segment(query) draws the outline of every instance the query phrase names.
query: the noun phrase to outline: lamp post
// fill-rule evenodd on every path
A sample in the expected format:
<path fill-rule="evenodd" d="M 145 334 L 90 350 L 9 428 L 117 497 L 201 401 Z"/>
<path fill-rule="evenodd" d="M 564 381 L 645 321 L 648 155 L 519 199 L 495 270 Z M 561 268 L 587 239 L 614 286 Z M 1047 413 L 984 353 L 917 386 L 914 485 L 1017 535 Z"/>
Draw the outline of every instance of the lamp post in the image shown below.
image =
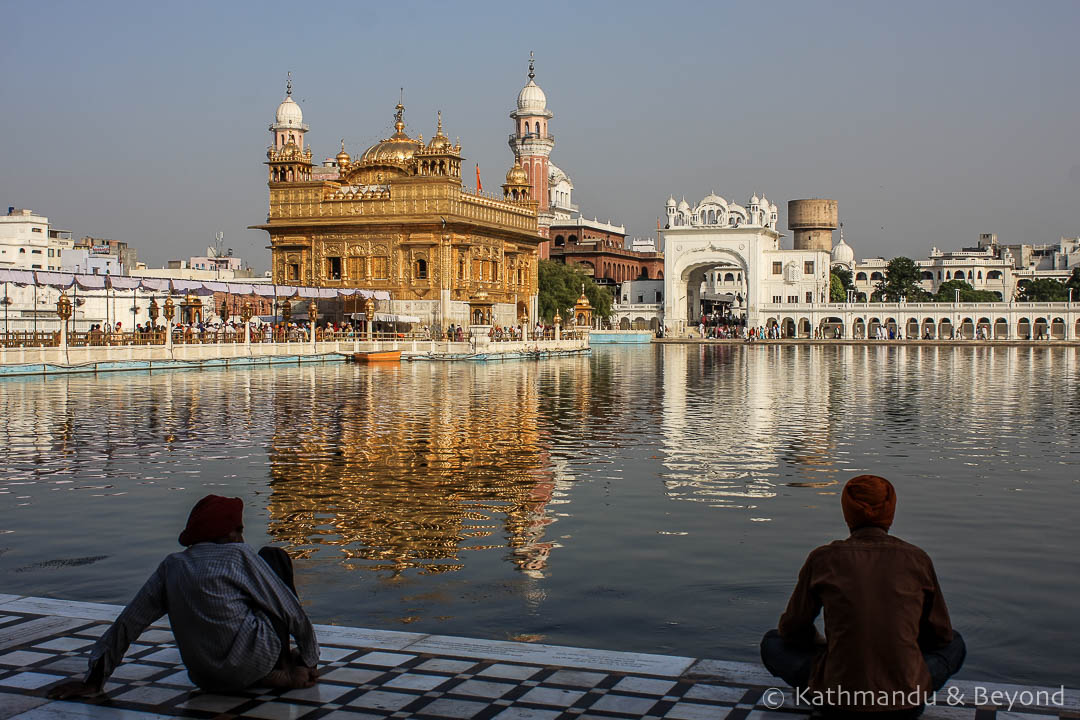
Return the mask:
<path fill-rule="evenodd" d="M 309 322 L 310 342 L 314 348 L 316 341 L 316 325 L 318 309 L 317 303 L 313 298 L 308 305 L 308 314 Z"/>
<path fill-rule="evenodd" d="M 253 314 L 253 309 L 250 300 L 246 300 L 242 303 L 240 313 L 242 321 L 244 325 L 245 338 L 244 339 L 245 345 L 250 345 L 250 324 L 249 324 Z"/>
<path fill-rule="evenodd" d="M 369 341 L 374 340 L 373 333 L 373 327 L 375 310 L 376 306 L 373 297 L 367 297 L 363 304 L 366 324 L 367 338 Z"/>
<path fill-rule="evenodd" d="M 150 342 L 153 344 L 157 329 L 156 322 L 159 315 L 159 307 L 156 301 L 156 297 L 152 295 L 148 308 L 148 315 L 150 319 L 151 338 Z"/>
<path fill-rule="evenodd" d="M 62 322 L 60 343 L 61 349 L 66 353 L 68 346 L 68 321 L 72 314 L 72 304 L 62 289 L 56 305 L 56 311 Z"/>
<path fill-rule="evenodd" d="M 562 318 L 557 309 L 553 318 L 553 322 L 555 329 L 555 340 L 557 341 L 561 340 L 561 330 Z"/>
<path fill-rule="evenodd" d="M 166 323 L 166 334 L 165 343 L 167 347 L 171 349 L 173 343 L 172 322 L 174 315 L 175 305 L 171 295 L 166 298 L 164 305 L 163 312 Z"/>

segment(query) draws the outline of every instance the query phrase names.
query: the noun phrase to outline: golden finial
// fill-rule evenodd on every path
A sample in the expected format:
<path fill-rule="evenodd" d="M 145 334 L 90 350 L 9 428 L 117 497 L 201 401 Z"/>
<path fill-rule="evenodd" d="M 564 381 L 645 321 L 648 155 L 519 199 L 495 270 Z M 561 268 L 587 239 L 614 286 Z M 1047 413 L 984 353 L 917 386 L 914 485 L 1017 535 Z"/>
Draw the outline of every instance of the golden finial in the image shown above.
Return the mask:
<path fill-rule="evenodd" d="M 345 143 L 344 139 L 341 139 L 341 152 L 345 152 Z"/>

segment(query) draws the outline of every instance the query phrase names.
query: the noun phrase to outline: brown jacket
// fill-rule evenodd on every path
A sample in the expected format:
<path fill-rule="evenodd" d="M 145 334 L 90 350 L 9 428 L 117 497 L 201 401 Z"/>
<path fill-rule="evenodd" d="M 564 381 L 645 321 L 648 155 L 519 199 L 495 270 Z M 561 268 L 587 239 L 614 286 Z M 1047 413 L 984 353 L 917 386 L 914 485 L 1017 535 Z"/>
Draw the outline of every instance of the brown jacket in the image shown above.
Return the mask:
<path fill-rule="evenodd" d="M 953 639 L 949 616 L 930 557 L 922 550 L 874 526 L 854 530 L 848 538 L 817 548 L 809 555 L 800 572 L 798 582 L 777 628 L 787 642 L 804 643 L 813 641 L 815 619 L 823 607 L 826 647 L 815 663 L 809 684 L 812 691 L 824 692 L 831 688 L 845 691 L 932 692 L 931 679 L 921 651 L 941 647 Z M 912 703 L 900 703 L 887 707 L 863 705 L 861 709 L 878 710 L 912 707 Z M 856 710 L 859 706 L 839 704 Z"/>

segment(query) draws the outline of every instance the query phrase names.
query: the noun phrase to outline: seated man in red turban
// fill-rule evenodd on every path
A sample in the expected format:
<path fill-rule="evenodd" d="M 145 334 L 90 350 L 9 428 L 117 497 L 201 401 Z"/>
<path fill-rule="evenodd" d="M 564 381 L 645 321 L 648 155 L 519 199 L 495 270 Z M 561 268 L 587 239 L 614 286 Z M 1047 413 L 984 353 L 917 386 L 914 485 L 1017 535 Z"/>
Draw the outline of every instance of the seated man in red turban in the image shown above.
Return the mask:
<path fill-rule="evenodd" d="M 291 561 L 283 549 L 266 547 L 257 552 L 243 541 L 242 499 L 208 495 L 196 504 L 178 541 L 187 549 L 168 556 L 92 649 L 88 674 L 84 682 L 65 683 L 49 693 L 56 698 L 97 696 L 129 647 L 143 631 L 167 612 L 179 652 L 193 682 L 203 689 L 220 692 L 237 691 L 252 685 L 286 688 L 309 688 L 315 683 L 318 648 L 314 630 L 298 600 L 294 586 Z M 290 650 L 290 636 L 297 638 L 298 654 Z"/>
<path fill-rule="evenodd" d="M 776 630 L 768 631 L 761 643 L 762 660 L 768 670 L 802 692 L 799 696 L 827 715 L 857 715 L 872 711 L 874 718 L 916 717 L 923 711 L 925 698 L 940 688 L 961 666 L 967 652 L 962 638 L 953 628 L 930 557 L 921 549 L 888 534 L 895 513 L 896 493 L 890 481 L 870 474 L 849 479 L 842 492 L 842 512 L 852 534 L 811 551 L 799 574 L 797 585 Z M 813 623 L 823 608 L 825 636 L 822 641 Z"/>

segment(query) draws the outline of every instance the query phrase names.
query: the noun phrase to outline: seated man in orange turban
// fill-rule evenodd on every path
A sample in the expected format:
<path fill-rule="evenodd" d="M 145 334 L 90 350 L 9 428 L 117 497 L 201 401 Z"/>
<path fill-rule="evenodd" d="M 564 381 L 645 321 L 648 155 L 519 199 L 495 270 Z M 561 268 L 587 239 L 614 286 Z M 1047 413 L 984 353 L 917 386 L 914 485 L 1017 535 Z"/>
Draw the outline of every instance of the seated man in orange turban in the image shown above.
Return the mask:
<path fill-rule="evenodd" d="M 92 649 L 86 681 L 62 684 L 49 693 L 55 698 L 100 696 L 104 684 L 131 645 L 145 629 L 167 613 L 180 655 L 194 684 L 206 690 L 222 692 L 237 691 L 252 685 L 288 688 L 310 687 L 315 683 L 318 648 L 314 630 L 296 595 L 291 560 L 283 550 L 266 546 L 257 552 L 243 541 L 242 499 L 208 495 L 196 504 L 178 541 L 187 548 L 167 557 Z M 297 638 L 298 654 L 290 650 L 290 636 Z"/>
<path fill-rule="evenodd" d="M 952 629 L 946 605 L 930 558 L 923 550 L 888 534 L 896 507 L 896 491 L 887 479 L 865 474 L 848 480 L 841 495 L 843 514 L 851 532 L 849 537 L 815 549 L 807 558 L 777 630 L 768 631 L 761 643 L 762 661 L 770 672 L 801 691 L 799 697 L 825 713 L 838 715 L 872 712 L 876 718 L 919 716 L 927 696 L 940 689 L 962 664 L 967 653 L 962 637 Z M 813 623 L 824 608 L 825 637 L 822 641 Z"/>

